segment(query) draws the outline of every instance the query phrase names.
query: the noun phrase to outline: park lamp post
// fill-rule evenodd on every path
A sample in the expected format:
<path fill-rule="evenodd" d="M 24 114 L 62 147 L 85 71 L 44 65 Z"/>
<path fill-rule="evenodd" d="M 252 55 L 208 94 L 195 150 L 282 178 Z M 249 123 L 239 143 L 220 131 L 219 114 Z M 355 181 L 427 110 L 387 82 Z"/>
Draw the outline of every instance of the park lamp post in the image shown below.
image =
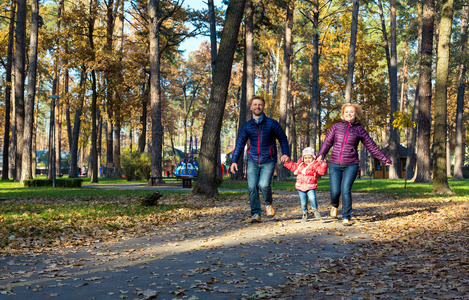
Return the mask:
<path fill-rule="evenodd" d="M 56 95 L 51 95 L 47 98 L 50 98 L 51 100 L 50 126 L 49 131 L 49 149 L 50 157 L 49 161 L 52 165 L 50 169 L 53 186 L 55 189 L 56 185 L 56 170 L 55 143 L 55 110 L 56 100 L 60 99 L 60 97 Z"/>

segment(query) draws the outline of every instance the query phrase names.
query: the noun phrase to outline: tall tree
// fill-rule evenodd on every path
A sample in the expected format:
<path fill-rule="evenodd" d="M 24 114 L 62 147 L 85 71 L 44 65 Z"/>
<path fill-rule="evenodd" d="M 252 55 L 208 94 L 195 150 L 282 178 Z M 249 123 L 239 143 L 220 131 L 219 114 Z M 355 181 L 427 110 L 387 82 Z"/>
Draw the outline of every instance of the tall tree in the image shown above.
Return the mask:
<path fill-rule="evenodd" d="M 83 64 L 81 72 L 79 86 L 80 87 L 79 92 L 78 99 L 79 103 L 77 108 L 75 112 L 74 123 L 72 132 L 72 136 L 70 146 L 70 152 L 71 158 L 69 178 L 78 178 L 78 155 L 79 139 L 81 123 L 81 118 L 83 110 L 85 93 L 86 72 L 86 68 Z"/>
<path fill-rule="evenodd" d="M 246 47 L 245 51 L 246 75 L 246 96 L 247 102 L 246 107 L 250 107 L 251 101 L 255 94 L 255 77 L 254 54 L 254 33 L 253 10 L 253 4 L 252 0 L 246 0 L 245 22 L 246 30 L 245 28 Z M 246 120 L 250 119 L 251 116 L 249 110 L 246 113 Z"/>
<path fill-rule="evenodd" d="M 311 65 L 311 69 L 312 77 L 310 93 L 311 103 L 311 131 L 309 135 L 309 146 L 313 148 L 313 149 L 317 149 L 316 145 L 317 141 L 318 134 L 317 130 L 318 126 L 318 107 L 320 95 L 319 86 L 319 0 L 312 0 L 313 16 L 313 49 Z"/>
<path fill-rule="evenodd" d="M 37 56 L 38 40 L 38 33 L 39 5 L 38 0 L 31 0 L 31 13 L 30 36 L 29 72 L 28 77 L 28 83 L 27 94 L 25 104 L 25 116 L 24 129 L 22 155 L 22 171 L 20 180 L 21 184 L 25 180 L 33 178 L 32 171 L 32 154 L 33 134 L 34 112 L 34 102 L 36 91 Z"/>
<path fill-rule="evenodd" d="M 419 85 L 417 84 L 415 91 L 414 102 L 412 114 L 412 125 L 408 131 L 408 136 L 406 166 L 406 179 L 412 179 L 414 176 L 414 172 L 415 162 L 416 154 L 415 156 L 417 130 L 416 126 L 413 125 L 417 123 L 418 118 L 419 104 Z M 422 10 L 423 8 L 420 2 L 418 5 L 418 48 L 419 53 L 421 48 L 422 34 L 422 19 L 423 15 Z M 419 60 L 419 65 L 418 69 L 421 70 L 420 62 Z"/>
<path fill-rule="evenodd" d="M 458 90 L 457 97 L 456 122 L 455 145 L 455 150 L 454 169 L 453 180 L 459 180 L 463 178 L 462 168 L 464 164 L 464 148 L 465 150 L 463 123 L 464 101 L 465 88 L 467 64 L 466 60 L 461 59 Z M 463 58 L 467 56 L 467 34 L 469 14 L 469 5 L 464 5 L 461 21 L 461 36 L 460 57 Z"/>
<path fill-rule="evenodd" d="M 446 145 L 447 123 L 447 97 L 448 75 L 451 37 L 451 32 L 454 0 L 442 0 L 442 9 L 440 25 L 440 29 L 438 43 L 437 68 L 436 72 L 435 93 L 434 124 L 433 167 L 433 192 L 439 194 L 454 194 L 448 186 L 446 167 Z"/>
<path fill-rule="evenodd" d="M 351 99 L 353 83 L 353 77 L 355 62 L 356 45 L 357 37 L 358 20 L 359 6 L 359 0 L 353 0 L 352 15 L 351 27 L 350 44 L 348 59 L 347 75 L 346 80 L 345 103 L 350 103 Z"/>
<path fill-rule="evenodd" d="M 148 3 L 149 24 L 150 44 L 150 95 L 151 117 L 151 138 L 152 142 L 151 151 L 151 176 L 162 177 L 162 151 L 163 133 L 161 119 L 161 103 L 162 105 L 161 92 L 160 65 L 160 0 L 149 0 Z M 161 182 L 163 180 L 157 180 Z"/>
<path fill-rule="evenodd" d="M 91 140 L 91 182 L 98 183 L 98 161 L 97 144 L 98 140 L 97 131 L 97 84 L 96 71 L 94 67 L 91 71 L 92 82 L 91 83 L 92 94 L 91 105 L 91 121 L 92 125 Z M 96 0 L 90 0 L 89 12 L 88 25 L 88 39 L 92 56 L 91 61 L 95 62 L 95 49 L 94 38 L 95 22 L 96 18 L 95 16 L 97 9 L 97 4 L 98 4 Z"/>
<path fill-rule="evenodd" d="M 230 0 L 226 11 L 225 22 L 222 33 L 219 50 L 215 64 L 214 77 L 212 83 L 212 87 L 204 125 L 199 158 L 199 170 L 198 179 L 192 193 L 205 195 L 211 197 L 218 194 L 216 178 L 216 157 L 219 146 L 218 144 L 222 123 L 224 110 L 231 76 L 231 72 L 234 55 L 236 49 L 239 30 L 240 25 L 244 11 L 245 0 Z"/>
<path fill-rule="evenodd" d="M 281 88 L 280 100 L 279 107 L 279 123 L 285 131 L 287 127 L 288 97 L 289 97 L 288 92 L 289 92 L 288 88 L 290 83 L 291 77 L 291 64 L 293 55 L 292 54 L 292 36 L 293 24 L 294 10 L 295 0 L 291 0 L 288 4 L 286 17 L 285 28 L 285 32 L 284 55 L 282 71 Z M 277 180 L 286 180 L 287 170 L 283 165 L 283 163 L 279 161 L 276 168 L 277 170 Z M 277 150 L 280 158 L 283 154 L 281 148 Z"/>
<path fill-rule="evenodd" d="M 396 29 L 397 25 L 396 6 L 396 0 L 391 0 L 391 40 L 390 73 L 390 124 L 393 124 L 394 118 L 394 114 L 398 109 L 398 97 L 397 66 L 397 38 Z M 400 166 L 399 143 L 399 134 L 398 129 L 391 126 L 390 135 L 389 147 L 390 151 L 390 158 L 393 163 L 389 169 L 389 179 L 400 179 Z"/>
<path fill-rule="evenodd" d="M 24 123 L 24 91 L 25 69 L 26 43 L 26 15 L 27 9 L 26 0 L 18 0 L 17 18 L 16 25 L 15 70 L 15 98 L 16 120 L 16 136 L 17 140 L 16 149 L 15 166 L 16 170 L 14 174 L 14 181 L 19 181 L 21 174 L 22 155 L 23 147 Z"/>
<path fill-rule="evenodd" d="M 110 68 L 107 68 L 104 73 L 105 78 L 106 82 L 106 111 L 107 115 L 106 128 L 106 165 L 110 168 L 115 167 L 114 163 L 113 140 L 114 115 L 114 108 L 113 101 L 115 93 L 113 86 L 111 82 L 111 72 Z M 108 55 L 112 55 L 113 43 L 113 35 L 115 20 L 113 12 L 114 4 L 114 0 L 106 0 L 106 41 L 105 48 L 108 53 Z M 106 177 L 110 178 L 113 172 L 107 169 Z"/>
<path fill-rule="evenodd" d="M 416 171 L 415 182 L 423 183 L 430 182 L 432 177 L 431 171 L 430 143 L 431 121 L 431 108 L 432 86 L 431 78 L 432 68 L 432 59 L 434 24 L 434 0 L 424 0 L 422 12 L 422 38 L 420 52 L 420 64 L 419 87 L 419 103 L 418 120 L 417 124 L 418 128 L 417 143 L 417 167 Z"/>
<path fill-rule="evenodd" d="M 6 64 L 5 77 L 6 77 L 5 82 L 5 124 L 4 129 L 3 152 L 3 161 L 2 176 L 2 180 L 6 180 L 9 179 L 9 157 L 10 131 L 10 123 L 11 101 L 11 94 L 12 70 L 14 42 L 15 17 L 16 9 L 16 1 L 11 1 L 10 12 L 10 19 L 8 37 L 7 60 Z"/>

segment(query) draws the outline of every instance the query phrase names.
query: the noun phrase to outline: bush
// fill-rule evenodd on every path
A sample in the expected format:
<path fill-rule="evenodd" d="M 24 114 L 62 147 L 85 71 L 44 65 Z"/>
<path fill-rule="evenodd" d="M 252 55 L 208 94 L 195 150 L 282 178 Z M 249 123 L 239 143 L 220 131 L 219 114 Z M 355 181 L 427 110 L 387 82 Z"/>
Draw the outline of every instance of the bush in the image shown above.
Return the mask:
<path fill-rule="evenodd" d="M 121 156 L 121 162 L 124 174 L 126 177 L 127 181 L 135 180 L 147 180 L 150 178 L 151 168 L 151 159 L 149 153 L 141 153 L 137 151 L 132 152 L 127 148 Z"/>
<path fill-rule="evenodd" d="M 81 188 L 83 180 L 84 179 L 76 178 L 69 178 L 65 179 L 56 179 L 56 187 L 78 188 Z M 29 180 L 24 180 L 23 184 L 24 184 L 25 187 L 49 187 L 53 186 L 53 180 L 51 179 L 31 179 Z"/>

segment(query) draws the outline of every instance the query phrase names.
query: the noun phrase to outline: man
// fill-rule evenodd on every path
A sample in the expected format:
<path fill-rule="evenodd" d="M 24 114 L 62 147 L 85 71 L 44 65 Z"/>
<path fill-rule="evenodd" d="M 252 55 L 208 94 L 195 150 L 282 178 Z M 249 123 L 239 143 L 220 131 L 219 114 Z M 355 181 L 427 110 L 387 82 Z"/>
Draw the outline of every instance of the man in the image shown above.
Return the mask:
<path fill-rule="evenodd" d="M 247 176 L 249 195 L 251 210 L 251 223 L 256 223 L 261 221 L 261 208 L 259 196 L 259 191 L 261 192 L 265 203 L 267 217 L 272 217 L 276 214 L 272 204 L 272 198 L 271 181 L 277 160 L 277 154 L 276 139 L 280 142 L 283 154 L 281 158 L 282 163 L 290 156 L 287 137 L 277 120 L 267 117 L 264 113 L 265 102 L 262 97 L 254 96 L 250 105 L 253 118 L 243 125 L 240 131 L 232 156 L 231 173 L 238 171 L 237 160 L 243 153 L 244 148 L 248 139 L 250 140 L 250 146 L 247 151 L 248 155 L 247 172 Z"/>

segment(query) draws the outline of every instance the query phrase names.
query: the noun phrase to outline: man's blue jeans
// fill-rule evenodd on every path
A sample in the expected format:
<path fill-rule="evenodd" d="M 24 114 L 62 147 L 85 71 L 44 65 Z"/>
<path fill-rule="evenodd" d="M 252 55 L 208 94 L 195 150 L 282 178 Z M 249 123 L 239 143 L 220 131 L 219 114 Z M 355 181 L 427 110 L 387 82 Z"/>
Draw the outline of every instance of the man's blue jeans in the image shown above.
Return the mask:
<path fill-rule="evenodd" d="M 357 174 L 358 168 L 358 164 L 346 165 L 340 165 L 329 162 L 330 193 L 332 206 L 338 208 L 340 195 L 342 194 L 342 219 L 351 219 L 352 207 L 352 200 L 351 189 Z"/>
<path fill-rule="evenodd" d="M 261 209 L 259 195 L 259 191 L 261 192 L 264 200 L 265 205 L 272 205 L 272 191 L 270 186 L 272 177 L 275 169 L 275 164 L 274 162 L 263 164 L 257 164 L 251 161 L 248 161 L 247 172 L 247 176 L 249 195 L 251 210 L 251 215 L 257 214 L 261 217 Z"/>
<path fill-rule="evenodd" d="M 308 198 L 309 200 L 313 209 L 317 209 L 318 207 L 317 203 L 315 189 L 305 192 L 298 190 L 300 198 L 302 211 L 305 213 L 308 212 L 307 204 Z"/>

